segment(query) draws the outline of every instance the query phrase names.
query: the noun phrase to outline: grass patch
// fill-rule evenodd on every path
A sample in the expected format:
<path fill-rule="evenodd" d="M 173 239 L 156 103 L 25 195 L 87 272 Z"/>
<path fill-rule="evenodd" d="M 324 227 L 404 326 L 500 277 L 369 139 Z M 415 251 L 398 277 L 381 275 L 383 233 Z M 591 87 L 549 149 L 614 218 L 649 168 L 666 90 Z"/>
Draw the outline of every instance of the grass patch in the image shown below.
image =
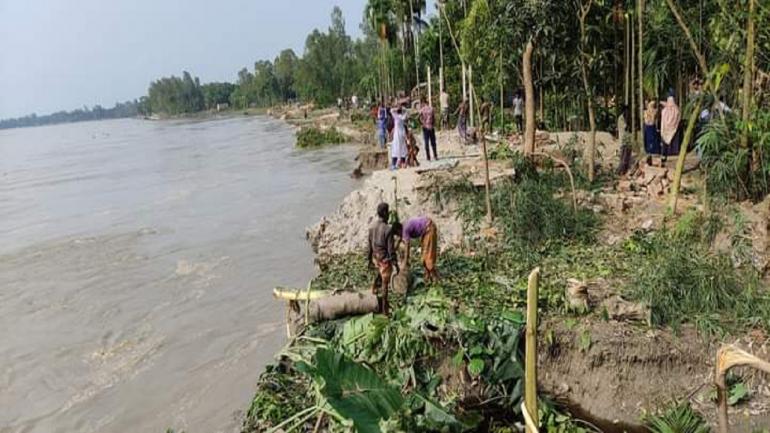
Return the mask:
<path fill-rule="evenodd" d="M 759 275 L 749 266 L 737 268 L 728 254 L 711 252 L 710 243 L 721 225 L 718 219 L 696 214 L 684 215 L 674 228 L 650 234 L 637 233 L 626 241 L 625 249 L 632 253 L 632 269 L 628 291 L 633 298 L 646 302 L 651 306 L 653 324 L 676 327 L 684 323 L 694 323 L 705 335 L 720 334 L 758 326 L 770 328 L 770 295 L 761 287 Z"/>
<path fill-rule="evenodd" d="M 351 140 L 344 134 L 333 127 L 324 130 L 314 127 L 302 127 L 296 134 L 297 139 L 296 146 L 300 148 L 314 148 L 329 144 L 342 144 Z"/>
<path fill-rule="evenodd" d="M 599 219 L 592 211 L 582 208 L 575 211 L 569 200 L 570 189 L 567 175 L 550 165 L 539 171 L 531 161 L 517 153 L 511 160 L 515 174 L 513 178 L 501 181 L 494 185 L 491 192 L 492 207 L 496 226 L 504 236 L 504 244 L 509 248 L 517 248 L 521 254 L 540 253 L 551 246 L 575 242 L 581 243 L 592 242 L 600 223 Z M 451 194 L 455 195 L 459 204 L 459 216 L 464 220 L 467 234 L 477 232 L 485 216 L 484 194 L 477 191 L 465 180 L 450 187 Z M 484 246 L 476 245 L 479 249 Z"/>

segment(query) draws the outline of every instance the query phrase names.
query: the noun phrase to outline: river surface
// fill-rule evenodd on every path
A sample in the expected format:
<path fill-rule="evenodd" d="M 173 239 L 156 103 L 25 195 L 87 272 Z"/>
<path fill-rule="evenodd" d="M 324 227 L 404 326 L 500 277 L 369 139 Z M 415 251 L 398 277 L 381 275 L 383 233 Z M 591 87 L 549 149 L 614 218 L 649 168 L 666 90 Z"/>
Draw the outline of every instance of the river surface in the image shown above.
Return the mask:
<path fill-rule="evenodd" d="M 352 149 L 345 147 L 306 152 L 293 150 L 293 130 L 280 122 L 262 116 L 201 121 L 167 121 L 115 120 L 0 131 L 0 416 L 0 432 L 121 432 L 164 432 L 167 427 L 191 433 L 237 432 L 243 410 L 247 410 L 258 375 L 285 342 L 284 305 L 271 297 L 275 285 L 303 287 L 315 273 L 312 253 L 304 237 L 304 229 L 335 208 L 356 183 L 346 175 L 353 168 Z"/>

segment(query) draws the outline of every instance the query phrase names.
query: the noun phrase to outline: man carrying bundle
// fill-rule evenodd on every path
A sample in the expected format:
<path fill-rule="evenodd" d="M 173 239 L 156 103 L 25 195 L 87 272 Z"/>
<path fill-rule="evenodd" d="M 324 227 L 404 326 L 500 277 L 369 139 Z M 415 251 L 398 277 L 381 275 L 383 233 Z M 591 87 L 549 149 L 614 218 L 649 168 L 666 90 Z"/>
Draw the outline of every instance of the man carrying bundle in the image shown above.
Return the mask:
<path fill-rule="evenodd" d="M 383 314 L 389 315 L 389 311 L 388 294 L 390 281 L 394 266 L 398 274 L 398 263 L 396 258 L 393 237 L 393 228 L 388 224 L 389 212 L 389 205 L 386 203 L 380 203 L 377 208 L 377 219 L 369 229 L 368 252 L 367 260 L 369 268 L 376 268 L 377 272 L 372 288 L 372 293 L 377 295 L 379 288 L 381 300 L 381 310 Z"/>

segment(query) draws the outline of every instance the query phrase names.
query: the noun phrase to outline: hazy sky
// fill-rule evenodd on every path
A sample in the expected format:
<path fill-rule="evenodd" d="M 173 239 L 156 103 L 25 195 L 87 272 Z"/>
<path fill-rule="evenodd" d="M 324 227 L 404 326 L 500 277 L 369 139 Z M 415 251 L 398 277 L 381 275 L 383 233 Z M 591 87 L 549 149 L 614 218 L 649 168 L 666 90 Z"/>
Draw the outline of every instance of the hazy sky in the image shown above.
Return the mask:
<path fill-rule="evenodd" d="M 358 36 L 365 0 L 0 0 L 0 118 L 15 117 L 35 112 L 39 114 L 97 104 L 110 108 L 115 102 L 136 98 L 145 94 L 151 80 L 187 70 L 204 81 L 234 81 L 238 70 L 245 66 L 252 68 L 255 59 L 273 59 L 282 48 L 291 47 L 301 56 L 305 38 L 313 28 L 329 28 L 331 10 L 335 4 L 342 8 L 349 33 Z"/>

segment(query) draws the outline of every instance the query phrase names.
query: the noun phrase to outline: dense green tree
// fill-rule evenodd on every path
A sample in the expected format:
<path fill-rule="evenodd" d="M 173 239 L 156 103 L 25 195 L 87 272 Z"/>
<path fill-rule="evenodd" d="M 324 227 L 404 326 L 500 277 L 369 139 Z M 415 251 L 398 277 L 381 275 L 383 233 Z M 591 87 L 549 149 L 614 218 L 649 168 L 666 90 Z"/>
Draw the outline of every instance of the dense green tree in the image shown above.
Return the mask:
<path fill-rule="evenodd" d="M 162 113 L 171 115 L 196 112 L 205 108 L 204 98 L 198 78 L 193 78 L 188 72 L 184 71 L 182 78 L 174 76 L 162 78 L 151 83 L 148 93 L 150 108 L 154 113 Z"/>
<path fill-rule="evenodd" d="M 211 82 L 213 83 L 208 83 L 201 86 L 201 90 L 203 94 L 205 109 L 211 109 L 216 108 L 217 104 L 229 103 L 231 95 L 235 89 L 235 84 L 224 82 Z"/>
<path fill-rule="evenodd" d="M 294 82 L 299 60 L 292 49 L 287 49 L 282 51 L 274 61 L 273 65 L 274 73 L 278 89 L 278 94 L 282 100 L 290 100 L 296 98 L 296 93 L 294 89 Z"/>
<path fill-rule="evenodd" d="M 345 22 L 340 9 L 336 6 L 332 13 L 331 25 L 326 34 L 316 29 L 308 37 L 305 44 L 305 51 L 295 78 L 296 90 L 299 96 L 306 100 L 313 100 L 321 104 L 331 104 L 339 97 L 348 97 L 356 87 L 358 80 L 353 76 L 352 41 L 345 31 Z"/>

